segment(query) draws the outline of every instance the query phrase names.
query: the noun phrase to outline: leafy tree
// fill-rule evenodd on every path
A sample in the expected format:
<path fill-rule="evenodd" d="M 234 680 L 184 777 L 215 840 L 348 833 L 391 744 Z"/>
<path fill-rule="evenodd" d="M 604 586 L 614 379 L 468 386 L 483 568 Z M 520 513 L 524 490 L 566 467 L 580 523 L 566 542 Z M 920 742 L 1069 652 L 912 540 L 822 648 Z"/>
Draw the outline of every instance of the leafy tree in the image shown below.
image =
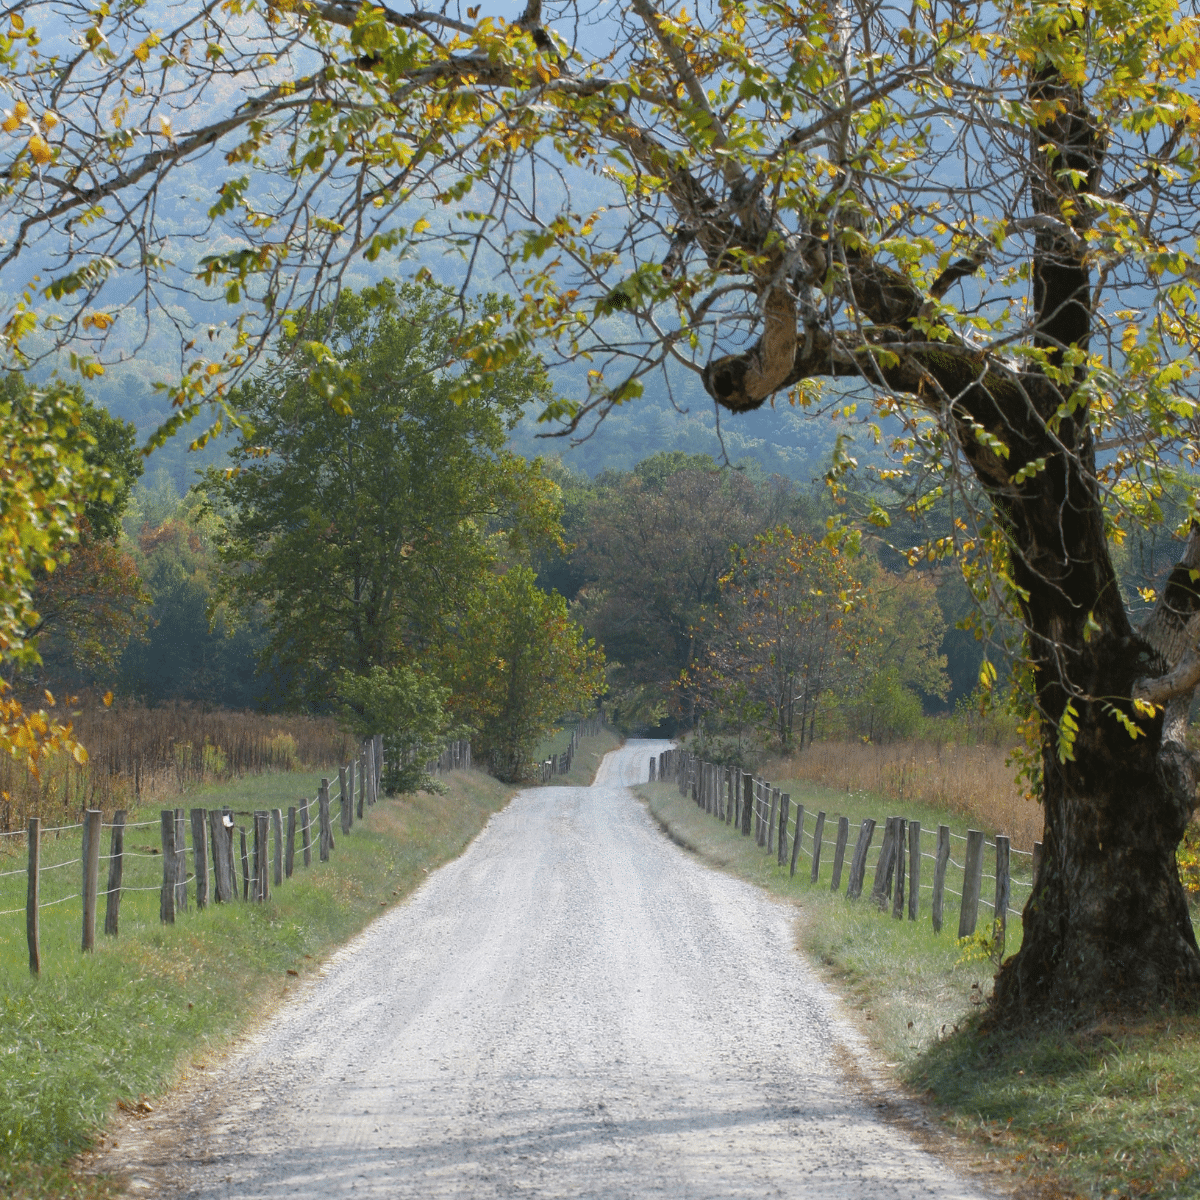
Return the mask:
<path fill-rule="evenodd" d="M 481 378 L 471 395 L 452 403 L 455 320 L 446 308 L 452 297 L 436 288 L 382 286 L 364 295 L 343 294 L 336 313 L 325 314 L 328 340 L 340 353 L 339 380 L 349 390 L 335 409 L 310 377 L 309 368 L 285 356 L 276 367 L 243 388 L 236 401 L 248 415 L 228 473 L 210 469 L 204 486 L 214 505 L 226 515 L 220 538 L 225 573 L 222 594 L 242 608 L 262 607 L 269 635 L 262 656 L 288 672 L 296 693 L 317 704 L 330 697 L 334 673 L 344 668 L 357 675 L 409 662 L 439 646 L 454 615 L 466 608 L 480 578 L 504 551 L 516 553 L 557 536 L 558 489 L 533 465 L 505 451 L 505 436 L 526 403 L 549 393 L 546 378 L 534 359 L 523 357 Z"/>
<path fill-rule="evenodd" d="M 135 426 L 110 414 L 75 390 L 86 440 L 82 453 L 85 466 L 104 485 L 77 493 L 77 540 L 68 559 L 52 571 L 38 571 L 33 594 L 38 620 L 24 631 L 26 639 L 38 645 L 43 677 L 76 686 L 109 679 L 126 645 L 146 629 L 148 596 L 128 547 L 123 542 L 122 519 L 144 467 Z M 15 376 L 9 386 L 25 386 Z"/>
<path fill-rule="evenodd" d="M 385 749 L 384 789 L 390 794 L 413 792 L 433 785 L 426 767 L 428 762 L 439 754 L 452 734 L 446 707 L 451 691 L 436 680 L 407 666 L 389 667 L 374 665 L 363 676 L 344 672 L 338 681 L 338 693 L 342 701 L 342 721 L 360 740 L 382 733 Z"/>
<path fill-rule="evenodd" d="M 566 713 L 590 711 L 604 689 L 604 655 L 568 615 L 566 603 L 559 594 L 542 592 L 531 569 L 520 565 L 489 579 L 475 592 L 460 630 L 449 649 L 448 677 L 453 680 L 455 712 L 478 732 L 472 749 L 502 780 L 519 781 L 528 777 L 536 744 Z"/>
<path fill-rule="evenodd" d="M 826 696 L 843 681 L 861 643 L 863 630 L 855 612 L 864 602 L 865 588 L 842 553 L 782 525 L 756 537 L 722 579 L 722 593 L 702 674 L 703 688 L 718 711 L 730 697 L 734 711 L 743 711 L 747 700 L 760 713 L 764 732 L 782 754 L 803 747 L 814 735 L 819 707 Z"/>
<path fill-rule="evenodd" d="M 1124 603 L 1108 548 L 1112 530 L 1159 520 L 1160 477 L 1194 456 L 1197 238 L 1194 180 L 1200 116 L 1193 94 L 1200 20 L 1173 0 L 969 2 L 937 0 L 909 7 L 786 7 L 765 0 L 674 12 L 637 0 L 582 36 L 589 13 L 564 6 L 565 32 L 549 25 L 537 0 L 514 21 L 333 2 L 299 11 L 204 8 L 159 32 L 143 8 L 29 3 L 3 37 L 0 53 L 26 93 L 7 121 L 14 155 L 3 205 L 13 236 L 1 261 L 40 271 L 49 244 L 62 249 L 46 280 L 47 346 L 102 344 L 133 321 L 128 275 L 149 291 L 165 285 L 219 288 L 240 312 L 221 346 L 184 334 L 184 372 L 172 391 L 181 422 L 241 372 L 288 312 L 320 310 L 354 258 L 401 248 L 419 258 L 426 238 L 463 249 L 466 273 L 507 271 L 520 302 L 510 330 L 485 317 L 473 348 L 481 373 L 543 338 L 548 352 L 593 362 L 588 395 L 549 406 L 575 426 L 639 395 L 641 377 L 667 363 L 698 375 L 715 403 L 738 413 L 782 394 L 811 405 L 823 380 L 839 380 L 866 414 L 896 422 L 897 469 L 952 490 L 973 475 L 986 505 L 933 552 L 978 558 L 977 593 L 1000 592 L 1023 629 L 1030 704 L 1039 721 L 1045 856 L 1019 951 L 999 972 L 997 1018 L 1200 999 L 1200 958 L 1174 856 L 1195 799 L 1185 719 L 1200 668 L 1192 618 L 1199 610 L 1200 529 L 1192 527 L 1149 615 Z M 180 213 L 158 210 L 184 168 L 208 154 L 199 261 L 174 254 Z M 18 295 L 5 330 L 12 346 L 33 345 L 34 298 Z M 39 22 L 73 45 L 71 67 L 34 46 Z M 592 169 L 608 184 L 564 194 Z"/>
<path fill-rule="evenodd" d="M 925 699 L 944 700 L 949 690 L 945 656 L 938 652 L 946 632 L 935 582 L 930 574 L 912 572 L 897 577 L 869 560 L 863 564 L 864 597 L 858 615 L 861 643 L 854 668 L 839 696 L 839 711 L 847 732 L 870 741 L 886 741 L 913 735 L 922 716 Z"/>

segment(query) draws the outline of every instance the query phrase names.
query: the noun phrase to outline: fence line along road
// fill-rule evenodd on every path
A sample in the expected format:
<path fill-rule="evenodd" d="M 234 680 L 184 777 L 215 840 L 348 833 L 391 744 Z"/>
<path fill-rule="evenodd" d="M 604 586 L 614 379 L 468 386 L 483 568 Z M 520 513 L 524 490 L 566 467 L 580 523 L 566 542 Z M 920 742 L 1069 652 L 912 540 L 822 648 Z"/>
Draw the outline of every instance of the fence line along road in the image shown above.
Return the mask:
<path fill-rule="evenodd" d="M 932 854 L 924 848 L 922 839 L 936 836 L 914 820 L 892 815 L 887 817 L 870 893 L 871 902 L 897 919 L 919 920 L 922 893 L 929 893 L 931 923 L 936 933 L 942 930 L 946 892 L 960 899 L 958 939 L 975 935 L 985 879 L 995 884 L 991 908 L 994 928 L 1002 948 L 1008 915 L 1020 916 L 1020 909 L 1013 906 L 1013 889 L 1020 889 L 1022 905 L 1035 885 L 1043 845 L 1035 843 L 1032 852 L 1013 850 L 1007 835 L 988 841 L 981 831 L 969 830 L 965 839 L 939 824 Z M 794 877 L 804 854 L 808 857 L 810 883 L 818 882 L 825 847 L 832 850 L 831 891 L 839 892 L 850 842 L 850 818 L 841 814 L 833 840 L 825 836 L 827 814 L 821 810 L 812 819 L 812 831 L 807 834 L 805 808 L 762 778 L 735 768 L 707 762 L 678 746 L 649 759 L 649 782 L 671 780 L 705 812 L 750 838 Z M 878 822 L 867 816 L 859 823 L 847 873 L 846 897 L 859 900 L 865 885 L 869 854 Z M 1013 854 L 1029 858 L 1029 878 L 1013 878 L 1011 867 Z M 963 875 L 961 892 L 947 885 L 947 871 L 952 864 Z M 951 837 L 966 841 L 963 863 L 951 858 Z M 932 880 L 922 882 L 922 860 L 933 863 Z M 984 873 L 985 851 L 992 850 L 994 873 Z"/>
<path fill-rule="evenodd" d="M 196 910 L 238 899 L 262 903 L 294 873 L 297 863 L 310 867 L 315 843 L 320 862 L 328 861 L 335 847 L 334 818 L 345 836 L 378 800 L 385 762 L 383 737 L 377 735 L 363 743 L 356 758 L 338 769 L 335 793 L 328 778 L 322 778 L 316 797 L 284 810 L 182 809 L 163 809 L 157 821 L 128 822 L 126 810 L 116 810 L 111 823 L 104 823 L 101 810 L 86 810 L 82 823 L 42 829 L 40 818 L 30 818 L 26 829 L 12 831 L 4 836 L 27 839 L 27 863 L 21 870 L 0 872 L 0 880 L 17 874 L 26 876 L 25 905 L 0 910 L 0 918 L 25 912 L 30 971 L 37 976 L 41 966 L 40 911 L 73 901 L 81 902 L 81 945 L 83 952 L 94 950 L 100 898 L 104 898 L 103 930 L 110 938 L 119 936 L 122 894 L 158 891 L 160 920 L 169 925 L 188 909 L 190 889 Z M 472 761 L 469 741 L 454 741 L 426 767 L 431 774 L 466 768 Z M 80 865 L 80 890 L 49 899 L 43 897 L 43 883 L 53 872 Z M 56 840 L 80 829 L 79 856 L 52 863 L 42 862 L 43 848 L 51 834 Z M 161 884 L 130 884 L 125 878 L 126 860 L 160 859 L 162 864 Z M 126 845 L 128 835 L 158 826 L 160 847 L 132 848 Z M 104 830 L 108 830 L 108 853 L 101 853 Z M 191 838 L 192 871 L 188 871 L 188 834 Z M 98 886 L 106 863 L 105 888 Z"/>

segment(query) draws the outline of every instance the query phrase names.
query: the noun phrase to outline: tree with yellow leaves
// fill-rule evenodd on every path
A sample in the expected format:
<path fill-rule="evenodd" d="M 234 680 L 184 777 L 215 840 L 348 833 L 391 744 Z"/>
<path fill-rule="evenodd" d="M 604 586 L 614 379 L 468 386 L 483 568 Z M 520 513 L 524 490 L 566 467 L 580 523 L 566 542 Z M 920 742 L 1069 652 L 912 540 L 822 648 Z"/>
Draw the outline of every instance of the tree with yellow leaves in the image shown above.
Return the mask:
<path fill-rule="evenodd" d="M 1156 521 L 1163 476 L 1196 455 L 1197 243 L 1200 30 L 1192 10 L 1171 0 L 933 0 L 920 4 L 792 5 L 775 0 L 716 0 L 694 8 L 644 0 L 593 11 L 532 1 L 511 21 L 477 6 L 404 9 L 339 0 L 217 1 L 169 9 L 32 0 L 0 35 L 8 89 L 29 111 L 9 136 L 3 208 L 10 234 L 0 267 L 18 282 L 3 329 L 10 355 L 70 351 L 85 376 L 139 342 L 163 295 L 224 302 L 222 321 L 178 315 L 182 372 L 168 383 L 175 410 L 163 436 L 210 405 L 226 420 L 229 391 L 282 324 L 329 377 L 338 355 L 308 331 L 354 262 L 408 262 L 424 272 L 449 248 L 463 293 L 505 277 L 517 305 L 509 320 L 464 321 L 462 346 L 480 376 L 538 343 L 549 361 L 585 359 L 587 388 L 546 408 L 574 431 L 637 396 L 652 371 L 692 372 L 728 414 L 775 402 L 817 405 L 822 388 L 896 454 L 892 479 L 973 502 L 951 534 L 913 554 L 964 556 L 981 594 L 1001 595 L 1024 630 L 1031 703 L 1041 725 L 1045 853 L 1019 953 L 1002 968 L 996 990 L 997 1016 L 1200 999 L 1200 957 L 1173 856 L 1195 801 L 1195 768 L 1184 737 L 1188 707 L 1200 674 L 1200 531 L 1185 523 L 1179 557 L 1149 614 L 1125 608 L 1107 547 L 1133 521 Z M 833 479 L 854 459 L 842 446 Z"/>

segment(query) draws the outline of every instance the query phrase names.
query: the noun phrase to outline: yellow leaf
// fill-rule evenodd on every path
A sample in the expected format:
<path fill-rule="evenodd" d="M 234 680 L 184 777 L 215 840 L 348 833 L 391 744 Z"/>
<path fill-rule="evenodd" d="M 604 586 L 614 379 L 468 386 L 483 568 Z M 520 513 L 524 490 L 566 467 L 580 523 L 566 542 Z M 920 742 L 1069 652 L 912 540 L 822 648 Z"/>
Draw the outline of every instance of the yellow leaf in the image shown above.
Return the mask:
<path fill-rule="evenodd" d="M 114 697 L 111 690 L 106 692 L 103 698 L 103 702 L 106 707 L 111 707 Z"/>
<path fill-rule="evenodd" d="M 40 133 L 36 133 L 29 138 L 28 145 L 33 158 L 38 165 L 43 165 L 51 160 L 52 152 L 49 145 Z"/>

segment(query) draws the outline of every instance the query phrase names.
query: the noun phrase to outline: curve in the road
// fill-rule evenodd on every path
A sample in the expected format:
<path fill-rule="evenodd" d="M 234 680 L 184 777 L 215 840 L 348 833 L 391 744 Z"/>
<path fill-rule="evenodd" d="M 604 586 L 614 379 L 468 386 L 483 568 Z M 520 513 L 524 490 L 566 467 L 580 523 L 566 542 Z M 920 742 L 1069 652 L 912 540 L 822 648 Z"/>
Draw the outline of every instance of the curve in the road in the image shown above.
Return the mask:
<path fill-rule="evenodd" d="M 207 1198 L 346 1197 L 435 1200 L 447 1197 L 791 1197 L 865 1200 L 886 1197 L 976 1198 L 981 1192 L 888 1122 L 846 1082 L 835 1058 L 854 1039 L 822 985 L 793 950 L 790 912 L 752 887 L 702 865 L 662 836 L 626 785 L 645 779 L 649 757 L 668 743 L 633 740 L 606 758 L 591 788 L 544 787 L 521 792 L 468 849 L 336 956 L 322 977 L 292 1000 L 177 1120 L 171 1155 L 132 1167 L 135 1190 Z"/>

